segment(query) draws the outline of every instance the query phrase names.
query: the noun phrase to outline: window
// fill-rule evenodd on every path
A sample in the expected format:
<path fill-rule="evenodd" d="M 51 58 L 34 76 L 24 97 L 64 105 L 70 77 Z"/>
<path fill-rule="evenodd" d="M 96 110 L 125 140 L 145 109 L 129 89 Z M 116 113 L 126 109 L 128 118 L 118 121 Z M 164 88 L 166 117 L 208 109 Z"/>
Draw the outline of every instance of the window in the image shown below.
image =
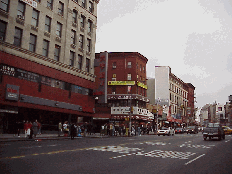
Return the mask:
<path fill-rule="evenodd" d="M 62 24 L 58 22 L 57 23 L 56 35 L 61 38 Z"/>
<path fill-rule="evenodd" d="M 140 71 L 142 71 L 142 65 L 140 65 Z"/>
<path fill-rule="evenodd" d="M 6 30 L 7 23 L 2 21 L 0 21 L 0 40 L 5 40 Z"/>
<path fill-rule="evenodd" d="M 131 80 L 131 74 L 128 74 L 127 76 L 127 80 Z"/>
<path fill-rule="evenodd" d="M 49 41 L 45 40 L 43 40 L 43 50 L 42 55 L 46 57 L 48 57 L 49 45 Z"/>
<path fill-rule="evenodd" d="M 17 13 L 17 17 L 23 19 L 24 19 L 25 7 L 25 3 L 24 3 L 20 1 L 18 1 Z"/>
<path fill-rule="evenodd" d="M 88 20 L 88 32 L 91 32 L 92 30 L 92 21 L 90 20 Z"/>
<path fill-rule="evenodd" d="M 32 17 L 31 25 L 32 25 L 36 27 L 38 26 L 39 13 L 40 12 L 34 9 L 33 8 Z"/>
<path fill-rule="evenodd" d="M 86 67 L 85 71 L 88 72 L 90 72 L 90 59 L 88 58 L 86 58 Z"/>
<path fill-rule="evenodd" d="M 81 5 L 81 6 L 85 8 L 86 6 L 86 0 L 82 0 Z"/>
<path fill-rule="evenodd" d="M 145 74 L 145 67 L 143 67 L 143 70 Z"/>
<path fill-rule="evenodd" d="M 78 55 L 78 60 L 77 64 L 78 62 L 77 67 L 78 69 L 82 69 L 82 61 L 83 57 L 80 55 Z"/>
<path fill-rule="evenodd" d="M 9 0 L 1 0 L 0 3 L 0 9 L 4 11 L 8 12 L 9 8 Z"/>
<path fill-rule="evenodd" d="M 94 10 L 93 5 L 93 4 L 90 0 L 89 3 L 89 12 L 93 13 Z"/>
<path fill-rule="evenodd" d="M 85 22 L 84 24 L 85 20 L 85 16 L 81 15 L 80 24 L 83 29 L 85 24 Z"/>
<path fill-rule="evenodd" d="M 222 111 L 222 107 L 218 107 L 218 111 Z"/>
<path fill-rule="evenodd" d="M 62 48 L 58 45 L 55 45 L 54 55 L 54 59 L 57 61 L 59 61 L 60 55 L 60 48 Z"/>
<path fill-rule="evenodd" d="M 73 10 L 73 16 L 72 14 L 73 23 L 77 23 L 77 14 L 78 14 L 76 10 Z"/>
<path fill-rule="evenodd" d="M 83 35 L 80 35 L 79 40 L 79 48 L 83 49 Z"/>
<path fill-rule="evenodd" d="M 128 66 L 126 67 L 131 68 L 132 66 L 132 62 L 128 62 Z"/>
<path fill-rule="evenodd" d="M 15 30 L 14 43 L 13 44 L 17 46 L 21 47 L 22 33 L 22 29 L 20 29 L 16 27 Z"/>
<path fill-rule="evenodd" d="M 51 18 L 47 16 L 45 18 L 45 31 L 49 32 L 50 34 L 51 26 Z"/>
<path fill-rule="evenodd" d="M 47 0 L 47 7 L 51 9 L 52 11 L 53 7 L 53 0 Z"/>
<path fill-rule="evenodd" d="M 29 48 L 29 51 L 35 52 L 36 48 L 36 44 L 37 36 L 32 34 L 30 34 Z"/>
<path fill-rule="evenodd" d="M 136 67 L 138 70 L 138 63 L 136 63 Z"/>
<path fill-rule="evenodd" d="M 112 66 L 115 70 L 116 66 L 116 62 L 113 62 Z"/>
<path fill-rule="evenodd" d="M 70 51 L 70 60 L 69 64 L 70 66 L 74 66 L 75 54 L 75 52 Z"/>
<path fill-rule="evenodd" d="M 87 51 L 90 52 L 91 52 L 91 39 L 87 39 Z"/>
<path fill-rule="evenodd" d="M 63 17 L 64 11 L 64 3 L 63 3 L 59 1 L 58 10 L 58 14 L 62 15 Z"/>
<path fill-rule="evenodd" d="M 75 46 L 76 42 L 76 31 L 72 30 L 71 31 L 71 44 L 74 44 Z"/>

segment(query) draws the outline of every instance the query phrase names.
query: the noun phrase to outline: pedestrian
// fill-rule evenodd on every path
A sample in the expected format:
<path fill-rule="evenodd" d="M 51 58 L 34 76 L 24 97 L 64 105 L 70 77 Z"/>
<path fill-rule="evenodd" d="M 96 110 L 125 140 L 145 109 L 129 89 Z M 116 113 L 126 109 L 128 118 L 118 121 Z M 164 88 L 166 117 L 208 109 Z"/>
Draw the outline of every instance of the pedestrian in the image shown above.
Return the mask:
<path fill-rule="evenodd" d="M 36 134 L 41 135 L 41 127 L 42 127 L 41 123 L 37 121 L 38 129 L 38 133 Z"/>
<path fill-rule="evenodd" d="M 27 135 L 31 135 L 30 134 L 29 124 L 27 120 L 24 124 L 25 138 L 29 136 Z"/>
<path fill-rule="evenodd" d="M 38 127 L 37 120 L 35 120 L 32 125 L 33 135 L 35 139 L 38 132 Z"/>
<path fill-rule="evenodd" d="M 63 125 L 64 136 L 67 137 L 69 132 L 68 121 L 65 121 Z"/>
<path fill-rule="evenodd" d="M 32 122 L 29 122 L 28 127 L 28 131 L 29 139 L 32 139 L 33 135 Z"/>
<path fill-rule="evenodd" d="M 58 127 L 58 136 L 60 137 L 62 130 L 62 124 L 63 123 L 59 122 Z"/>
<path fill-rule="evenodd" d="M 75 136 L 76 132 L 76 127 L 74 123 L 71 124 L 70 132 L 71 140 L 73 140 Z"/>
<path fill-rule="evenodd" d="M 17 124 L 17 132 L 19 138 L 20 136 L 20 122 L 17 122 L 16 126 Z"/>

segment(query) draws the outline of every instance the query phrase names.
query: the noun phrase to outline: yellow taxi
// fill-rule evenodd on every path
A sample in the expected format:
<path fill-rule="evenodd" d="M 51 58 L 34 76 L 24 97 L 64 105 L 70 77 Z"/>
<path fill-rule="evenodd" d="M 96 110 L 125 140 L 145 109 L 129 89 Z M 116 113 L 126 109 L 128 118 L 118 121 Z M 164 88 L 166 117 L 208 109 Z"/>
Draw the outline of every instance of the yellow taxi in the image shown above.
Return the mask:
<path fill-rule="evenodd" d="M 232 134 L 232 129 L 230 127 L 226 126 L 222 126 L 223 130 L 224 130 L 225 134 Z"/>

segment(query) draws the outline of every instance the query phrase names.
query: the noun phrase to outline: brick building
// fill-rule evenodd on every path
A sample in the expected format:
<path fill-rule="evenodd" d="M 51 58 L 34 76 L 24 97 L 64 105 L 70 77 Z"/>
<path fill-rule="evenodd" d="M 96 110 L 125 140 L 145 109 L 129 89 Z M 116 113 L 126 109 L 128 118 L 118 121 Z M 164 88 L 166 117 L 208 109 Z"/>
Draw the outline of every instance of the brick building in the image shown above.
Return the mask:
<path fill-rule="evenodd" d="M 109 52 L 108 55 L 107 78 L 107 103 L 99 103 L 98 98 L 98 93 L 96 93 L 96 110 L 95 119 L 105 119 L 121 121 L 125 121 L 129 118 L 130 106 L 134 107 L 131 113 L 132 120 L 137 121 L 145 121 L 150 119 L 154 116 L 146 109 L 146 105 L 149 101 L 147 96 L 146 73 L 146 66 L 148 59 L 139 53 L 137 52 Z M 101 77 L 101 74 L 99 74 L 101 66 L 96 66 L 95 71 L 97 77 Z M 96 52 L 96 60 L 100 59 L 100 54 Z"/>

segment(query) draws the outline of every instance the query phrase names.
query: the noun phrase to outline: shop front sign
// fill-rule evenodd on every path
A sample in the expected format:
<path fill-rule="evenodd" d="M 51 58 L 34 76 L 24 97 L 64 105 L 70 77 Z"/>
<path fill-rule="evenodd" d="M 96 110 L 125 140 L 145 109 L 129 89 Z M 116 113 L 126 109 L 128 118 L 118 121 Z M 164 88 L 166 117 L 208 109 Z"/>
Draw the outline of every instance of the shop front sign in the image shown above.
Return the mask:
<path fill-rule="evenodd" d="M 19 86 L 7 84 L 6 87 L 6 98 L 7 100 L 11 100 L 18 101 L 19 95 Z"/>

